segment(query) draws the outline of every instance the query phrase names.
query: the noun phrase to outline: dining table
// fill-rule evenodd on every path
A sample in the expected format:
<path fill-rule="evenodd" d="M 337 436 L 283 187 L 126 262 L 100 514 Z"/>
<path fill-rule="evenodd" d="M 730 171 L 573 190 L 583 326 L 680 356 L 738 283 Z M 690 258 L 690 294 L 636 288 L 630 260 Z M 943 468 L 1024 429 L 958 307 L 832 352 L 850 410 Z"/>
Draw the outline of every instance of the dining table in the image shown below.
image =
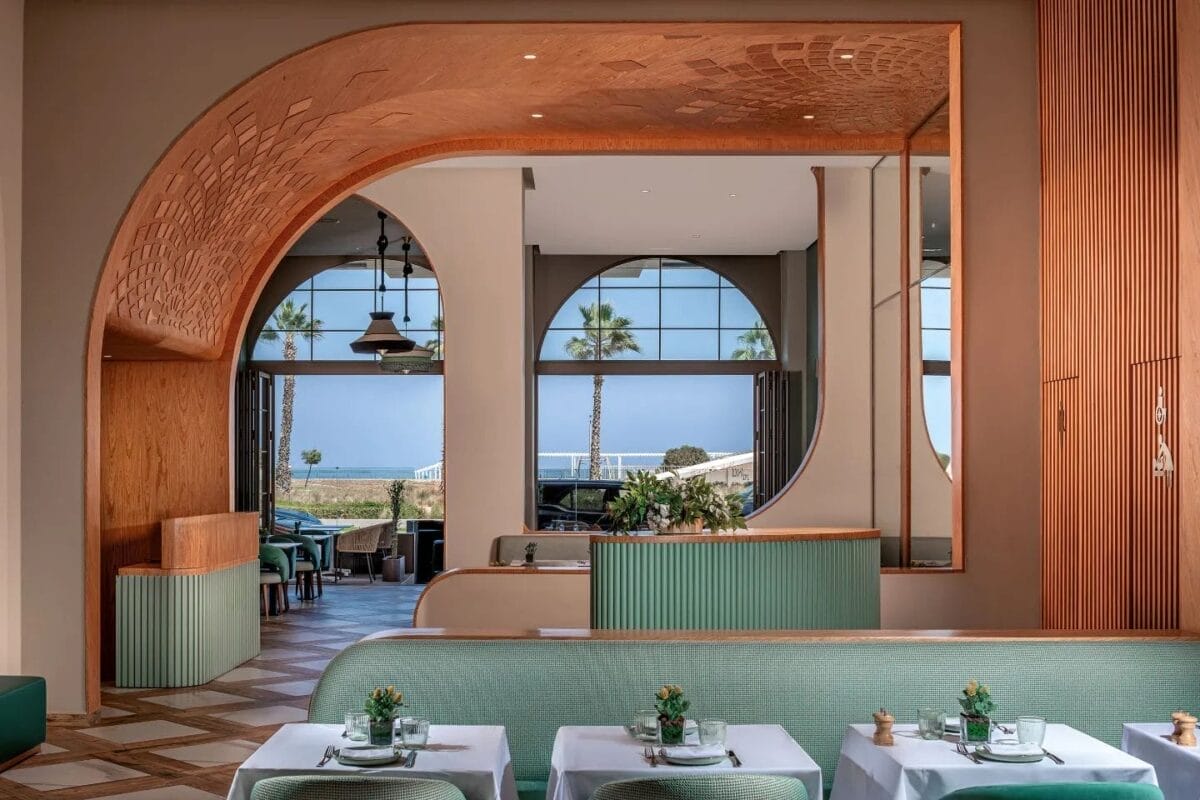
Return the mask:
<path fill-rule="evenodd" d="M 1059 759 L 1048 757 L 1033 763 L 1003 763 L 965 756 L 957 748 L 958 734 L 947 734 L 943 739 L 925 740 L 918 735 L 915 724 L 897 724 L 893 727 L 894 745 L 876 745 L 873 740 L 874 724 L 852 724 L 846 729 L 835 774 L 830 800 L 934 800 L 959 789 L 992 785 L 1104 781 L 1156 784 L 1156 772 L 1152 765 L 1102 741 L 1064 724 L 1047 724 L 1043 747 Z M 1000 734 L 995 739 L 1016 741 L 1015 736 Z"/>
<path fill-rule="evenodd" d="M 334 776 L 356 775 L 377 777 L 434 779 L 446 781 L 456 786 L 468 800 L 518 800 L 506 732 L 504 726 L 430 725 L 427 745 L 416 750 L 416 756 L 410 768 L 403 758 L 390 765 L 370 767 L 344 765 L 333 757 L 318 767 L 328 747 L 342 748 L 355 743 L 343 736 L 344 726 L 335 724 L 294 723 L 283 726 L 236 770 L 227 800 L 250 800 L 252 789 L 257 782 L 272 777 L 301 775 Z M 411 751 L 406 748 L 402 752 L 406 755 Z"/>
<path fill-rule="evenodd" d="M 1200 747 L 1180 746 L 1169 738 L 1174 728 L 1172 723 L 1128 723 L 1123 725 L 1122 750 L 1154 766 L 1160 788 L 1166 800 L 1200 800 Z"/>
<path fill-rule="evenodd" d="M 710 766 L 684 766 L 664 763 L 660 755 L 653 764 L 645 755 L 647 746 L 656 751 L 662 746 L 638 739 L 624 726 L 566 726 L 558 728 L 553 747 L 546 800 L 588 800 L 599 786 L 614 781 L 644 778 L 657 778 L 726 773 L 791 776 L 803 782 L 810 798 L 822 798 L 822 770 L 782 726 L 773 724 L 728 725 L 725 747 L 736 754 L 738 767 L 730 757 Z M 698 744 L 695 733 L 690 733 L 685 744 Z"/>

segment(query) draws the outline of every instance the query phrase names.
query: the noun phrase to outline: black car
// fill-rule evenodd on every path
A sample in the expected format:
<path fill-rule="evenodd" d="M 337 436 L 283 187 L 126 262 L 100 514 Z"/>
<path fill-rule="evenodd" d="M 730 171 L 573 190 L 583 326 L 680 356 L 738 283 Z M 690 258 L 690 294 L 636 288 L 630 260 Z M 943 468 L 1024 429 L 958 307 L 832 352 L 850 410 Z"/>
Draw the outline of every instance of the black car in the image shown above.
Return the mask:
<path fill-rule="evenodd" d="M 560 479 L 556 480 L 542 480 L 538 481 L 537 518 L 539 530 L 605 531 L 611 529 L 611 519 L 607 510 L 608 504 L 617 497 L 623 485 L 622 481 L 610 480 L 580 480 Z"/>

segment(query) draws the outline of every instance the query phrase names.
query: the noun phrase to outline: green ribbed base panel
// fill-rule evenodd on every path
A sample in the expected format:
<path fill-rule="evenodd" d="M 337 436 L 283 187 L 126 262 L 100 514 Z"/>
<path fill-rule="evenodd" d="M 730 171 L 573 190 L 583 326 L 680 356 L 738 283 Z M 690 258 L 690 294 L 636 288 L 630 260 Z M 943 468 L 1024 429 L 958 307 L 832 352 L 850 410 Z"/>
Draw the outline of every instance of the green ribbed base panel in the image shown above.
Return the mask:
<path fill-rule="evenodd" d="M 1200 642 L 1131 641 L 1119 642 L 1070 642 L 1031 640 L 977 642 L 949 640 L 929 641 L 629 642 L 506 640 L 380 640 L 355 643 L 332 659 L 311 698 L 309 717 L 313 722 L 340 723 L 345 712 L 360 707 L 370 689 L 393 684 L 404 691 L 409 714 L 440 723 L 506 725 L 517 780 L 546 780 L 554 737 L 559 725 L 628 724 L 635 709 L 653 707 L 653 693 L 665 682 L 682 684 L 693 706 L 688 716 L 717 718 L 733 723 L 777 723 L 783 725 L 820 765 L 830 786 L 846 724 L 871 722 L 871 712 L 887 706 L 901 722 L 915 722 L 917 708 L 934 705 L 952 714 L 965 681 L 974 677 L 990 685 L 1000 721 L 1038 713 L 1119 746 L 1123 721 L 1168 720 L 1175 709 L 1200 707 Z"/>
<path fill-rule="evenodd" d="M 201 575 L 163 576 L 118 576 L 116 583 L 116 686 L 121 687 L 183 687 L 206 683 L 259 653 L 259 566 L 257 560 L 243 565 Z"/>
<path fill-rule="evenodd" d="M 761 542 L 670 542 L 654 543 L 592 542 L 591 621 L 592 628 L 625 630 L 646 629 L 704 630 L 765 629 L 855 629 L 880 627 L 879 539 L 833 540 Z"/>

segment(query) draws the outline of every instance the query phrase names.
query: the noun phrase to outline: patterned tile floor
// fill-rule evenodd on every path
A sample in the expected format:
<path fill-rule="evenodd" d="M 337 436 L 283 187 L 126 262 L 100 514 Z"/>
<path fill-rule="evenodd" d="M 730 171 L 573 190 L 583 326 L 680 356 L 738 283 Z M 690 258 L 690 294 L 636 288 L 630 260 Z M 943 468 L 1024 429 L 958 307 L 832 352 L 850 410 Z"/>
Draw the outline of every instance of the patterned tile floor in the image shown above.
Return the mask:
<path fill-rule="evenodd" d="M 415 605 L 423 586 L 375 583 L 356 577 L 326 587 L 324 597 L 304 605 L 293 599 L 290 613 L 262 620 L 261 655 L 204 686 L 182 689 L 103 689 L 101 721 L 94 727 L 52 725 L 42 752 L 0 775 L 0 798 L 19 800 L 106 798 L 110 800 L 212 800 L 225 797 L 236 767 L 283 723 L 305 720 L 309 694 L 325 665 L 335 653 L 362 636 L 387 628 L 410 627 Z"/>

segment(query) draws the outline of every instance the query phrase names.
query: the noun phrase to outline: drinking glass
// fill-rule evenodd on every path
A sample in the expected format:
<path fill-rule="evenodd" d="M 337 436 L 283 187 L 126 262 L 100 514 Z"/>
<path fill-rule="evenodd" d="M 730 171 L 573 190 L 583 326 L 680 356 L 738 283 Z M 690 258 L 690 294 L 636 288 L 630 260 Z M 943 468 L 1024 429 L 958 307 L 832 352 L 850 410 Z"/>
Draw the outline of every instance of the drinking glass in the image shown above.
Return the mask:
<path fill-rule="evenodd" d="M 701 745 L 724 745 L 726 740 L 727 726 L 726 721 L 711 719 L 703 719 L 698 721 L 698 727 L 699 741 Z"/>
<path fill-rule="evenodd" d="M 422 748 L 427 744 L 430 724 L 428 720 L 411 718 L 404 718 L 399 721 L 399 730 L 404 747 L 413 748 Z"/>
<path fill-rule="evenodd" d="M 349 712 L 345 714 L 344 720 L 346 736 L 351 741 L 358 742 L 367 741 L 369 737 L 369 716 L 363 712 Z"/>
<path fill-rule="evenodd" d="M 1019 716 L 1016 720 L 1016 729 L 1018 741 L 1023 744 L 1030 743 L 1041 747 L 1044 741 L 1046 730 L 1046 719 L 1036 716 Z"/>
<path fill-rule="evenodd" d="M 634 730 L 635 734 L 642 738 L 649 739 L 656 739 L 658 735 L 658 712 L 655 710 L 638 710 L 634 716 Z"/>
<path fill-rule="evenodd" d="M 921 739 L 928 740 L 941 740 L 945 735 L 946 715 L 942 709 L 926 707 L 918 710 L 918 732 Z"/>

